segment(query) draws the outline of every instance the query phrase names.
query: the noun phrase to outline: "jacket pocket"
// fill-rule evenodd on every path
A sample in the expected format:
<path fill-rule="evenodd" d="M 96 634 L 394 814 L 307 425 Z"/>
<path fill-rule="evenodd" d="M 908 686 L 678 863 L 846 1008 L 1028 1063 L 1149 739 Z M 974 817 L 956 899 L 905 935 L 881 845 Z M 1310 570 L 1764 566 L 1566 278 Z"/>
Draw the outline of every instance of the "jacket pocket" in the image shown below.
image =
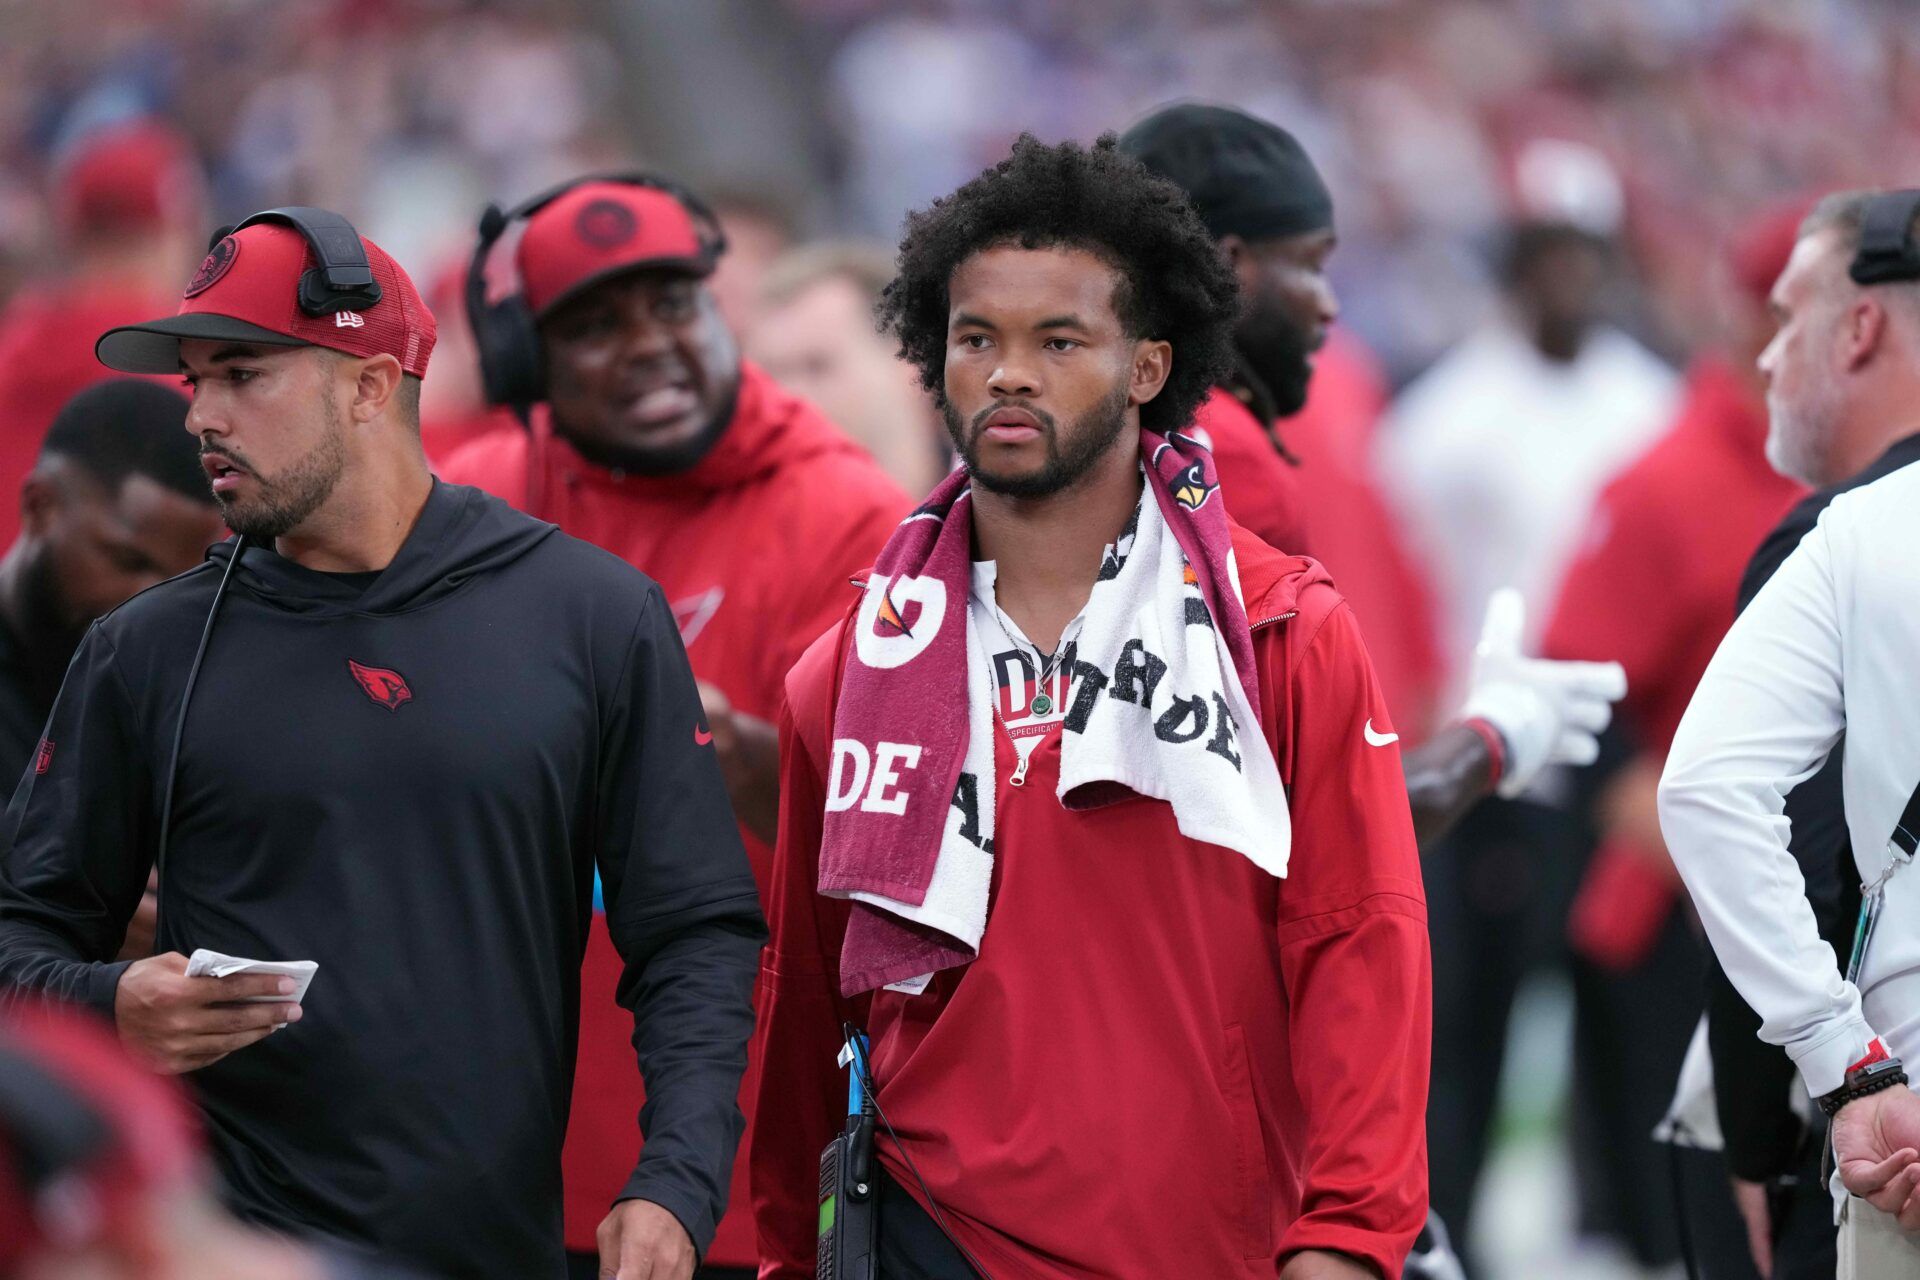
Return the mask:
<path fill-rule="evenodd" d="M 1223 1027 L 1226 1056 L 1220 1079 L 1233 1124 L 1238 1215 L 1244 1259 L 1270 1259 L 1273 1252 L 1273 1192 L 1260 1117 L 1254 1096 L 1248 1053 L 1243 1030 L 1237 1023 Z"/>

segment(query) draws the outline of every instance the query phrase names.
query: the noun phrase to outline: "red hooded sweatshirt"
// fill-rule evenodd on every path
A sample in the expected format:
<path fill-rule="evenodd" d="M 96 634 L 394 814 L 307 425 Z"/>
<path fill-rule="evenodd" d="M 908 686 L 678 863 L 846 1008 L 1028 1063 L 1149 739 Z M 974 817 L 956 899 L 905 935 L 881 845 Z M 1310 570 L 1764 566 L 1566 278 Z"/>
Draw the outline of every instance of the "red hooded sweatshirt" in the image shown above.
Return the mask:
<path fill-rule="evenodd" d="M 1425 1118 L 1430 1032 L 1430 970 L 1423 891 L 1398 749 L 1351 612 L 1314 561 L 1280 555 L 1236 526 L 1235 548 L 1260 670 L 1263 725 L 1289 791 L 1294 846 L 1286 879 L 1272 879 L 1239 854 L 1183 837 L 1167 804 L 1144 798 L 1072 813 L 1057 802 L 1058 734 L 1037 747 L 1026 787 L 1012 788 L 1013 751 L 1000 734 L 992 907 L 976 960 L 937 975 L 925 994 L 839 997 L 839 952 L 849 904 L 815 893 L 831 720 L 845 631 L 822 637 L 792 674 L 782 718 L 783 811 L 758 1002 L 762 1087 L 751 1157 L 763 1280 L 800 1280 L 814 1273 L 819 1153 L 845 1117 L 845 1075 L 834 1065 L 842 1019 L 868 1030 L 880 1103 L 957 1237 L 998 1280 L 1272 1279 L 1286 1258 L 1306 1248 L 1346 1252 L 1395 1277 L 1427 1213 Z M 890 1175 L 925 1204 L 901 1149 L 882 1136 L 878 1153 Z"/>
<path fill-rule="evenodd" d="M 784 677 L 808 644 L 841 616 L 851 576 L 871 561 L 911 504 L 875 463 L 808 403 L 788 393 L 751 364 L 743 363 L 738 403 L 730 425 L 712 451 L 691 470 L 673 476 L 620 475 L 585 461 L 536 416 L 534 438 L 516 426 L 484 436 L 452 454 L 440 469 L 443 479 L 482 487 L 627 560 L 659 582 L 673 606 L 696 678 L 717 685 L 737 710 L 771 721 L 777 716 Z M 644 1098 L 631 1047 L 632 1019 L 613 999 L 622 964 L 597 913 L 583 966 L 579 1051 L 564 1158 L 566 1244 L 571 1251 L 594 1252 L 596 1228 L 631 1174 L 641 1145 L 636 1120 Z M 756 1264 L 744 1157 L 736 1162 L 729 1209 L 704 1260 L 714 1265 L 744 1267 Z M 772 851 L 743 828 L 742 834 L 765 901 Z M 751 1129 L 757 1068 L 750 1059 L 741 1095 Z M 529 468 L 530 450 L 543 465 Z"/>
<path fill-rule="evenodd" d="M 102 365 L 94 356 L 95 343 L 106 330 L 174 311 L 178 298 L 154 296 L 146 291 L 66 282 L 23 287 L 0 313 L 0 496 L 0 548 L 10 546 L 19 528 L 19 492 L 23 479 L 32 470 L 47 430 L 57 413 L 75 393 L 99 381 L 126 376 Z"/>

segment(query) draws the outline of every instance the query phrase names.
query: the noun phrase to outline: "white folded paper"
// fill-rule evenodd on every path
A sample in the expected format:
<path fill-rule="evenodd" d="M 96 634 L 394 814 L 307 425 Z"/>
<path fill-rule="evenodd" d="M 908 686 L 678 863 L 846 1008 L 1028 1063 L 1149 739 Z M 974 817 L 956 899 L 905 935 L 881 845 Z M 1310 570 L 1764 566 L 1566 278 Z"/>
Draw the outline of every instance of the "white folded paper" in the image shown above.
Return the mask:
<path fill-rule="evenodd" d="M 197 949 L 190 955 L 186 973 L 187 977 L 222 977 L 242 973 L 260 973 L 293 978 L 297 984 L 295 991 L 287 996 L 264 995 L 244 998 L 243 1002 L 301 1002 L 318 967 L 315 961 L 262 961 L 236 957 L 205 949 Z"/>

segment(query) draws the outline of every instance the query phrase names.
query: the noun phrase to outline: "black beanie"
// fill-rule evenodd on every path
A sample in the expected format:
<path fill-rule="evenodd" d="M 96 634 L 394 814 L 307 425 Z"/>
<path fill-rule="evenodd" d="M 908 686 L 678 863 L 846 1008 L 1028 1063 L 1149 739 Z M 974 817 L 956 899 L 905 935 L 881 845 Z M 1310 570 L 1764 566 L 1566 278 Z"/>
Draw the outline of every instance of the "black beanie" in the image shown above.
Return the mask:
<path fill-rule="evenodd" d="M 1148 169 L 1185 190 L 1203 222 L 1216 238 L 1232 233 L 1251 240 L 1282 237 L 1329 229 L 1334 224 L 1331 196 L 1310 158 L 1292 135 L 1277 126 L 1232 108 L 1182 103 L 1162 109 L 1128 129 L 1119 140 L 1120 151 L 1138 158 Z"/>

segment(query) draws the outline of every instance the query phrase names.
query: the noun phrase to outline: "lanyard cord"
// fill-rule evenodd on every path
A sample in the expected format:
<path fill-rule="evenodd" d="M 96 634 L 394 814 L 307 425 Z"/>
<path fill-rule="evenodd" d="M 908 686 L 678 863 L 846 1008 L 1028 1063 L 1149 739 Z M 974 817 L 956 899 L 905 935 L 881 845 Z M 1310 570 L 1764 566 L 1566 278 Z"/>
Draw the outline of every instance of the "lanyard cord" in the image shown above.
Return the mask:
<path fill-rule="evenodd" d="M 217 615 L 235 568 L 238 564 L 246 547 L 246 535 L 237 535 L 231 557 L 219 581 L 185 684 L 169 751 L 167 773 L 163 789 L 160 825 L 156 844 L 155 871 L 163 868 L 170 841 L 170 832 L 178 765 L 190 701 L 207 651 Z"/>

